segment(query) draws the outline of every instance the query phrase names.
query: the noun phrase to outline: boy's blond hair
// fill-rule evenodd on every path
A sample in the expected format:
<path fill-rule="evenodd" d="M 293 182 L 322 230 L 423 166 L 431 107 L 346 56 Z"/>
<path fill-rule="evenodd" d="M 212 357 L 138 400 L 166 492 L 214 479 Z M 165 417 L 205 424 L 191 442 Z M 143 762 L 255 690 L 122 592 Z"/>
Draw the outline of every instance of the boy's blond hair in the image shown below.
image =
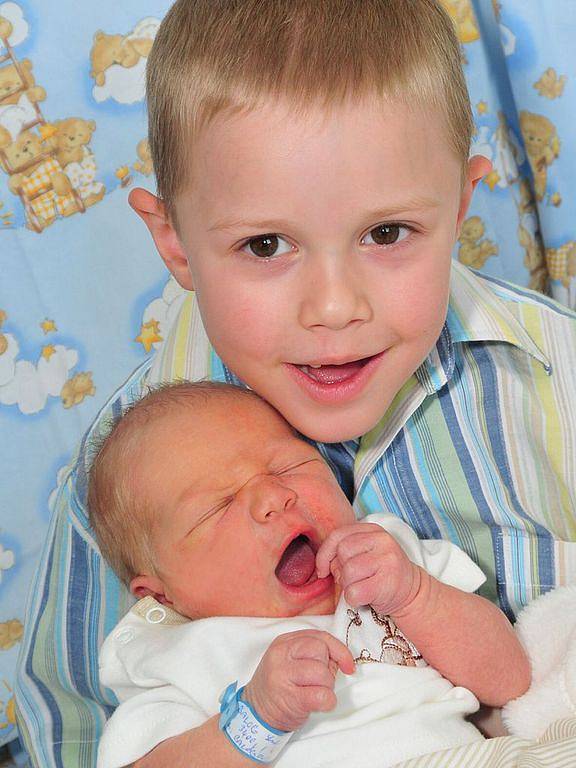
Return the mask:
<path fill-rule="evenodd" d="M 462 68 L 460 48 L 452 22 L 438 0 L 177 0 L 162 22 L 148 60 L 147 89 L 150 146 L 159 193 L 174 224 L 174 201 L 190 180 L 194 138 L 218 113 L 247 111 L 270 99 L 287 100 L 296 112 L 320 104 L 325 110 L 349 100 L 374 95 L 403 101 L 427 109 L 439 109 L 444 118 L 448 143 L 465 166 L 474 124 Z"/>
<path fill-rule="evenodd" d="M 106 435 L 91 446 L 93 455 L 89 475 L 87 499 L 90 523 L 103 556 L 121 580 L 128 586 L 135 576 L 145 573 L 155 574 L 154 555 L 150 542 L 150 533 L 156 510 L 150 509 L 139 487 L 133 469 L 137 464 L 140 450 L 144 449 L 153 450 L 146 442 L 146 427 L 164 414 L 187 407 L 198 410 L 215 397 L 251 398 L 277 412 L 251 390 L 219 382 L 200 381 L 172 383 L 155 387 L 146 396 L 129 407 L 110 425 Z"/>

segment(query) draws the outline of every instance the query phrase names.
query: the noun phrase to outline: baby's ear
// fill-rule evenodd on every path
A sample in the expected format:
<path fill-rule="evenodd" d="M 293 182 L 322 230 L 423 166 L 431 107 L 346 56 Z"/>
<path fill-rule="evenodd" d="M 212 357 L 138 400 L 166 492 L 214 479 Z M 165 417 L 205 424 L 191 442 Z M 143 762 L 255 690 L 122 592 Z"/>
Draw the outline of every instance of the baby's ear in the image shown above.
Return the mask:
<path fill-rule="evenodd" d="M 143 219 L 153 238 L 158 252 L 169 270 L 181 286 L 187 290 L 194 290 L 187 257 L 183 249 L 176 231 L 166 212 L 164 204 L 162 200 L 143 188 L 134 188 L 129 195 L 129 203 L 135 212 Z"/>
<path fill-rule="evenodd" d="M 141 599 L 148 596 L 152 597 L 159 603 L 167 605 L 172 605 L 172 603 L 166 595 L 162 581 L 156 577 L 151 575 L 141 575 L 132 579 L 130 583 L 130 591 L 136 598 Z"/>

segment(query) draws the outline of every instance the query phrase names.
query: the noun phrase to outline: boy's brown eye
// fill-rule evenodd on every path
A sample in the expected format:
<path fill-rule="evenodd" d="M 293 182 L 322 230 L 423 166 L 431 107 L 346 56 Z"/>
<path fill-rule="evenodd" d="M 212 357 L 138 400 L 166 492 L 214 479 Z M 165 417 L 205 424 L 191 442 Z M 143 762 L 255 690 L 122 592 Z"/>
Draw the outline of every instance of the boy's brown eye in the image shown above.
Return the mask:
<path fill-rule="evenodd" d="M 396 224 L 385 224 L 374 228 L 369 232 L 375 243 L 381 245 L 387 245 L 394 244 L 399 239 L 401 227 Z"/>
<path fill-rule="evenodd" d="M 247 244 L 254 255 L 263 258 L 273 257 L 275 255 L 278 248 L 278 237 L 272 234 L 269 234 L 251 239 Z"/>
<path fill-rule="evenodd" d="M 272 233 L 268 233 L 253 237 L 245 241 L 240 250 L 255 260 L 259 259 L 264 262 L 274 260 L 282 256 L 288 255 L 294 251 L 294 247 L 282 236 Z"/>

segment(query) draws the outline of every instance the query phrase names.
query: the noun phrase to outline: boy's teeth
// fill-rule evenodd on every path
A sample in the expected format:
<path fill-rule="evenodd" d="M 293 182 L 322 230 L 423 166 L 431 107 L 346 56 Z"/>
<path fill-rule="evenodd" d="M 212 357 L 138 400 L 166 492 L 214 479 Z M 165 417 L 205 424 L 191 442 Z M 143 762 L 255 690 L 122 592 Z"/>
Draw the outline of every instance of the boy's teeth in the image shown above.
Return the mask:
<path fill-rule="evenodd" d="M 367 360 L 357 360 L 352 362 L 336 365 L 327 364 L 318 366 L 306 365 L 298 366 L 302 372 L 312 379 L 321 384 L 339 384 L 349 379 L 358 373 L 364 365 Z"/>

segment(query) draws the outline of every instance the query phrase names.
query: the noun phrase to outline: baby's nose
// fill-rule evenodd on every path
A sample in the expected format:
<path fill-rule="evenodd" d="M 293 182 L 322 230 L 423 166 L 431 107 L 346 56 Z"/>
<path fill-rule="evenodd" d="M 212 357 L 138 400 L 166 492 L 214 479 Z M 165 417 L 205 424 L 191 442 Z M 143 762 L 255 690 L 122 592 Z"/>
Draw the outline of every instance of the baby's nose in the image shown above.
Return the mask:
<path fill-rule="evenodd" d="M 258 522 L 265 522 L 276 514 L 282 513 L 294 506 L 298 497 L 296 491 L 284 484 L 279 477 L 268 475 L 259 475 L 251 479 L 241 490 L 246 496 L 247 505 L 253 518 Z"/>

